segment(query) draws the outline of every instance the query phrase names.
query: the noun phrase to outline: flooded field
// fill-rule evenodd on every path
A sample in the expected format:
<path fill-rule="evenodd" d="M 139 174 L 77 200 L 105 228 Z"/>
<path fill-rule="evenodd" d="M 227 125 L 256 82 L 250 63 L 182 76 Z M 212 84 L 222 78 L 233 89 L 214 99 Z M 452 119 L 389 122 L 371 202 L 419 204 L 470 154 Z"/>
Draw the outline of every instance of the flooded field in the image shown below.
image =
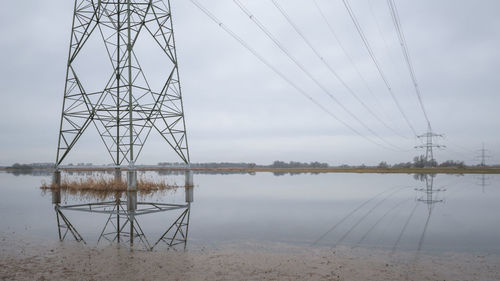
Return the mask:
<path fill-rule="evenodd" d="M 71 190 L 58 192 L 39 189 L 43 182 L 50 182 L 51 174 L 21 175 L 1 173 L 0 220 L 0 278 L 8 280 L 63 280 L 84 278 L 90 280 L 148 280 L 170 279 L 175 280 L 478 280 L 498 280 L 500 276 L 500 226 L 499 222 L 500 176 L 465 175 L 317 174 L 195 174 L 195 188 L 183 188 L 184 175 L 162 174 L 155 172 L 140 172 L 139 177 L 163 181 L 178 188 L 142 193 L 92 193 Z M 94 172 L 82 174 L 63 174 L 63 178 L 111 177 L 113 175 Z"/>
<path fill-rule="evenodd" d="M 490 175 L 485 178 L 480 175 L 445 175 L 429 176 L 362 174 L 302 174 L 277 176 L 270 173 L 259 173 L 255 175 L 240 174 L 224 175 L 195 174 L 195 186 L 190 195 L 194 199 L 183 222 L 188 223 L 187 249 L 196 249 L 253 243 L 285 243 L 297 246 L 316 247 L 339 247 L 379 249 L 395 252 L 399 251 L 434 254 L 450 252 L 467 252 L 500 255 L 500 224 L 498 220 L 500 193 L 500 176 Z M 0 201 L 2 230 L 0 235 L 23 237 L 33 241 L 59 241 L 58 217 L 53 205 L 51 191 L 40 191 L 41 182 L 50 182 L 50 175 L 17 175 L 0 173 L 1 193 Z M 63 208 L 59 211 L 88 245 L 106 245 L 110 244 L 101 234 L 115 228 L 110 214 L 114 204 L 103 207 L 107 212 L 99 212 L 98 205 L 84 205 L 115 201 L 118 197 L 125 206 L 128 194 L 113 194 L 97 196 L 93 194 L 61 192 L 61 206 L 84 204 L 81 208 Z M 142 209 L 163 203 L 182 207 L 137 215 L 136 220 L 147 242 L 134 246 L 146 248 L 154 245 L 165 232 L 186 210 L 186 192 L 183 187 L 177 189 L 137 195 L 137 202 L 151 204 Z M 170 184 L 183 184 L 183 175 L 160 175 L 155 172 L 144 172 L 143 176 L 161 178 Z M 76 238 L 69 233 L 64 240 L 73 242 Z M 82 177 L 86 176 L 75 174 L 70 177 Z"/>

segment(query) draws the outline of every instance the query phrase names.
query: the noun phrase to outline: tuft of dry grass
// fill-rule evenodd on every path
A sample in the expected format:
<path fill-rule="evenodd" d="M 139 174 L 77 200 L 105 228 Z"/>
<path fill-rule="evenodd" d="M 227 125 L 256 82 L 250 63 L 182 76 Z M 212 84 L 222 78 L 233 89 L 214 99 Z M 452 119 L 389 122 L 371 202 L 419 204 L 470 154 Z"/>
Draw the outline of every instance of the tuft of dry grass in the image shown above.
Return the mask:
<path fill-rule="evenodd" d="M 94 176 L 90 176 L 85 178 L 73 179 L 65 178 L 61 180 L 60 186 L 49 184 L 43 182 L 41 188 L 43 190 L 51 190 L 60 189 L 67 192 L 74 193 L 83 193 L 87 192 L 92 193 L 99 193 L 108 194 L 118 192 L 123 192 L 127 191 L 127 182 L 122 180 L 118 181 L 112 178 L 101 176 L 98 177 Z M 164 181 L 158 179 L 148 178 L 139 178 L 137 184 L 137 190 L 140 192 L 147 193 L 178 188 L 179 186 L 175 184 L 168 184 Z"/>

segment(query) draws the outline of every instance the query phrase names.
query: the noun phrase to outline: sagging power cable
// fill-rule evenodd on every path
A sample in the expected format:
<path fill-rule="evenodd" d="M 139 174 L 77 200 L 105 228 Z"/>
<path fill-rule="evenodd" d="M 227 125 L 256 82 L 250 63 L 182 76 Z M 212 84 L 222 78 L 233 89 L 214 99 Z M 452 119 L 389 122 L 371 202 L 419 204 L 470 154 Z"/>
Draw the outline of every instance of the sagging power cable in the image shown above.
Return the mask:
<path fill-rule="evenodd" d="M 416 137 L 417 134 L 416 131 L 410 122 L 407 116 L 403 110 L 399 102 L 394 93 L 392 88 L 375 55 L 361 27 L 353 10 L 352 9 L 348 0 L 342 0 L 347 11 L 356 29 L 358 34 L 362 40 L 363 43 L 371 59 L 375 65 L 377 70 L 387 89 L 395 104 L 405 120 L 408 126 Z"/>
<path fill-rule="evenodd" d="M 316 56 L 323 64 L 335 78 L 339 81 L 352 97 L 356 99 L 370 114 L 373 117 L 385 127 L 392 132 L 398 135 L 400 134 L 392 128 L 375 113 L 356 93 L 342 78 L 326 60 L 299 28 L 284 9 L 278 2 L 277 0 L 270 0 L 296 32 L 303 40 Z"/>
<path fill-rule="evenodd" d="M 196 0 L 190 0 L 194 5 L 214 22 L 240 44 L 265 65 L 269 68 L 291 86 L 307 99 L 317 106 L 331 117 L 342 124 L 353 132 L 357 135 L 374 144 L 378 146 L 382 147 L 386 149 L 391 149 L 380 143 L 362 134 L 357 130 L 346 122 L 341 119 L 336 115 L 316 100 L 304 90 L 288 78 L 261 55 L 254 49 L 244 40 L 225 25 L 214 15 L 207 9 Z"/>
<path fill-rule="evenodd" d="M 232 1 L 240 8 L 242 12 L 246 14 L 252 22 L 254 22 L 257 26 L 278 48 L 310 79 L 328 96 L 350 116 L 354 119 L 363 127 L 378 139 L 389 146 L 394 148 L 398 150 L 402 150 L 402 149 L 383 138 L 358 117 L 341 102 L 321 83 L 301 64 L 275 36 L 257 19 L 255 15 L 251 13 L 241 1 L 237 0 Z"/>

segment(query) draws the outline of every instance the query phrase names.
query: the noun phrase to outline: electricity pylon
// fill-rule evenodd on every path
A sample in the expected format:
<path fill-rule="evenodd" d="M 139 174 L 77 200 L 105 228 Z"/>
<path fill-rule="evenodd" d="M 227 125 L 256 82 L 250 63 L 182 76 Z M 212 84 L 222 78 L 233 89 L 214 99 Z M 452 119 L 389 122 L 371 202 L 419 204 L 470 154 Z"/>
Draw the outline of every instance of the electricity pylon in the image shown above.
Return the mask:
<path fill-rule="evenodd" d="M 428 123 L 428 128 L 426 133 L 421 135 L 419 135 L 416 137 L 423 140 L 423 144 L 421 145 L 415 146 L 416 149 L 425 149 L 425 166 L 427 166 L 435 160 L 433 152 L 433 148 L 444 148 L 447 146 L 437 144 L 434 142 L 434 138 L 441 137 L 443 137 L 443 135 L 432 132 L 432 129 L 430 123 Z"/>
<path fill-rule="evenodd" d="M 94 125 L 116 167 L 127 165 L 132 169 L 151 131 L 157 131 L 182 160 L 189 166 L 189 155 L 179 74 L 170 4 L 170 0 L 117 0 L 113 1 L 93 0 L 75 0 L 63 103 L 56 161 L 56 168 L 60 165 L 90 125 Z M 161 54 L 167 58 L 168 63 L 161 65 L 162 69 L 168 69 L 168 74 L 161 85 L 155 88 L 148 81 L 139 62 L 135 47 L 145 36 L 155 42 L 150 48 L 159 48 Z M 79 68 L 79 64 L 83 61 L 87 62 L 104 63 L 96 57 L 83 55 L 89 41 L 98 38 L 103 44 L 102 53 L 109 58 L 108 68 L 93 67 L 91 70 Z M 96 91 L 88 90 L 85 77 L 89 75 L 95 75 L 95 71 L 109 80 Z"/>
<path fill-rule="evenodd" d="M 487 158 L 491 158 L 490 154 L 489 156 L 489 151 L 486 149 L 485 148 L 484 143 L 482 143 L 482 148 L 476 152 L 478 152 L 478 155 L 476 157 L 480 162 L 480 166 L 484 167 L 485 165 L 486 167 L 486 160 Z"/>

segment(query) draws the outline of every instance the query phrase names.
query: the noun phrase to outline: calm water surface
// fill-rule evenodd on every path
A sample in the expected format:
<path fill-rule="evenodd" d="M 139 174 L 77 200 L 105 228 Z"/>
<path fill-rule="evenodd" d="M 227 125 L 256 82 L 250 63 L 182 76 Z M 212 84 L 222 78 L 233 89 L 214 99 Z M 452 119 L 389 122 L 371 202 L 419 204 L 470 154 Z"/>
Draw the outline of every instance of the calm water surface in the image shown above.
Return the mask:
<path fill-rule="evenodd" d="M 191 205 L 187 248 L 217 247 L 226 244 L 244 244 L 248 242 L 280 242 L 315 247 L 331 247 L 340 246 L 378 248 L 395 251 L 414 250 L 432 253 L 455 251 L 500 255 L 500 175 L 467 175 L 463 176 L 443 175 L 420 177 L 408 175 L 354 174 L 305 174 L 276 176 L 271 173 L 259 173 L 255 175 L 240 174 L 230 175 L 195 175 L 194 201 Z M 0 172 L 0 234 L 28 239 L 33 243 L 59 239 L 56 216 L 50 192 L 44 192 L 39 188 L 42 181 L 50 182 L 51 175 L 16 175 Z M 104 214 L 64 210 L 64 214 L 86 242 L 91 245 L 95 245 L 110 215 Z M 182 213 L 182 209 L 137 216 L 137 221 L 150 243 L 154 244 Z M 185 204 L 184 188 L 173 191 L 160 192 L 152 195 L 137 196 L 139 201 Z M 63 193 L 61 205 L 67 205 L 102 201 L 103 199 Z M 181 184 L 184 180 L 183 176 L 159 175 L 154 172 L 146 172 L 145 176 L 162 178 L 168 182 Z M 64 241 L 73 240 L 68 235 Z"/>

